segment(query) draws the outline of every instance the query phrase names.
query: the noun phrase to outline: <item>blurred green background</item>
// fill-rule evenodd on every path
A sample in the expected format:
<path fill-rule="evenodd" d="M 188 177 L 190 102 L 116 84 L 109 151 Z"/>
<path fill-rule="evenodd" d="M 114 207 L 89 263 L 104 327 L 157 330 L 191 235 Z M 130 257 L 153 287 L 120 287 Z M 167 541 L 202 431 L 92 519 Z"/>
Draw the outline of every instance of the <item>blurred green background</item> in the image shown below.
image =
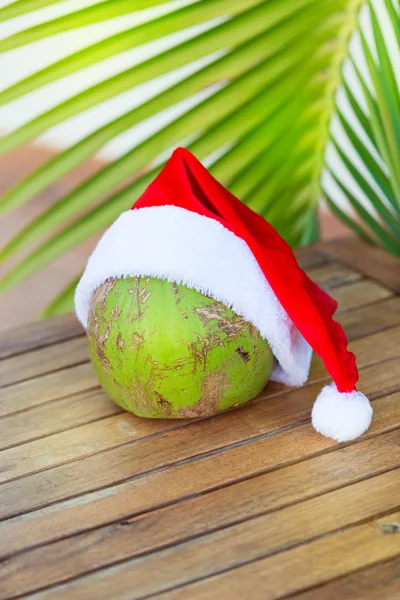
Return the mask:
<path fill-rule="evenodd" d="M 17 0 L 0 4 L 0 174 L 4 173 L 0 203 L 1 265 L 0 294 L 9 294 L 8 309 L 29 305 L 37 271 L 48 272 L 46 298 L 51 300 L 42 314 L 47 315 L 72 310 L 74 289 L 82 265 L 72 258 L 79 247 L 85 259 L 101 231 L 136 200 L 177 145 L 186 145 L 226 187 L 272 223 L 293 247 L 310 243 L 320 238 L 319 209 L 321 202 L 360 237 L 395 254 L 400 254 L 400 21 L 398 0 L 178 0 L 173 2 L 164 0 Z M 47 149 L 35 157 L 36 143 Z M 72 257 L 69 264 L 59 260 L 65 253 Z"/>

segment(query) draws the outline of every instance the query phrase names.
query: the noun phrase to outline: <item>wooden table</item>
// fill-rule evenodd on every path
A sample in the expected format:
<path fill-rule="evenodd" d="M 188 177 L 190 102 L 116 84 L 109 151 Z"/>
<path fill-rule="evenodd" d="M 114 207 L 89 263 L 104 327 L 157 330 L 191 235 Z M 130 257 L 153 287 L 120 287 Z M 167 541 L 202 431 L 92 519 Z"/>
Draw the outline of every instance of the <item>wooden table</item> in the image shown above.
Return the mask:
<path fill-rule="evenodd" d="M 208 419 L 193 421 L 153 421 L 137 419 L 114 406 L 99 388 L 91 368 L 82 331 L 71 315 L 16 329 L 0 337 L 0 573 L 0 599 L 38 593 L 35 598 L 115 600 L 145 598 L 205 600 L 294 598 L 298 600 L 367 599 L 400 599 L 400 453 L 400 261 L 375 249 L 369 248 L 350 238 L 298 251 L 301 265 L 340 302 L 339 321 L 343 324 L 360 367 L 360 388 L 372 399 L 375 412 L 371 430 L 354 443 L 338 444 L 315 433 L 310 424 L 310 411 L 316 395 L 328 378 L 319 358 L 314 356 L 309 382 L 304 388 L 292 390 L 270 383 L 260 397 L 242 409 Z"/>

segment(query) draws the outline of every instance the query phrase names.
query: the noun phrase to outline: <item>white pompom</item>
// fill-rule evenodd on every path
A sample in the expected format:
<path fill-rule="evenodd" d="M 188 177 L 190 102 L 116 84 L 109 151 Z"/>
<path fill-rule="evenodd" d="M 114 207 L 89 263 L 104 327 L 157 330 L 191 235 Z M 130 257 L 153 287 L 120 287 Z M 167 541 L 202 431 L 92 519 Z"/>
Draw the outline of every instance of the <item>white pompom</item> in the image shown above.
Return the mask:
<path fill-rule="evenodd" d="M 363 394 L 355 390 L 347 393 L 340 393 L 337 389 L 336 385 L 334 383 L 324 387 L 316 399 L 312 412 L 312 423 L 315 429 L 326 437 L 333 438 L 339 442 L 343 442 L 355 439 L 367 430 L 371 422 L 373 411 L 368 398 Z"/>

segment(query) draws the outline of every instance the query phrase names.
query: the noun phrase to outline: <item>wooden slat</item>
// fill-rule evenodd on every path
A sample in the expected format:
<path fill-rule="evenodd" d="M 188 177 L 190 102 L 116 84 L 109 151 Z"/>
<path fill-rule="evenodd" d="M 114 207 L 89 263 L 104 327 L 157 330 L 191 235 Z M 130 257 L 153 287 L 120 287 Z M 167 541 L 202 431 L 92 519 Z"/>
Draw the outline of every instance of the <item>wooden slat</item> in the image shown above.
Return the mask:
<path fill-rule="evenodd" d="M 367 365 L 376 363 L 399 355 L 399 346 L 398 342 L 400 334 L 400 325 L 377 333 L 373 335 L 355 340 L 349 343 L 348 349 L 357 356 L 357 364 L 359 368 Z M 321 359 L 318 355 L 314 354 L 312 359 L 310 372 L 314 380 L 326 377 L 326 370 Z"/>
<path fill-rule="evenodd" d="M 54 591 L 59 597 L 107 599 L 111 589 L 115 600 L 122 598 L 140 598 L 183 583 L 192 581 L 281 551 L 288 547 L 306 543 L 314 538 L 373 517 L 383 512 L 398 508 L 400 493 L 400 473 L 396 470 L 333 492 L 254 518 L 175 546 L 140 559 L 132 560 L 79 579 Z M 88 568 L 87 557 L 78 565 L 74 540 L 69 540 L 70 554 L 64 558 L 49 552 L 50 548 L 41 555 L 40 549 L 27 556 L 21 555 L 0 567 L 1 600 L 53 584 L 77 575 Z M 126 544 L 129 533 L 131 555 L 133 545 L 138 549 L 137 532 L 133 520 L 127 526 L 118 527 Z M 108 543 L 108 560 L 118 562 L 122 558 L 119 544 L 115 546 Z M 145 536 L 139 521 L 139 535 L 143 536 L 146 549 L 149 544 L 149 536 Z"/>
<path fill-rule="evenodd" d="M 19 443 L 33 435 L 39 436 L 58 429 L 62 432 L 3 451 L 0 455 L 2 466 L 0 474 L 0 483 L 46 469 L 59 466 L 67 462 L 126 444 L 147 436 L 163 432 L 184 425 L 184 421 L 163 421 L 139 419 L 132 415 L 125 413 L 70 429 L 74 423 L 94 421 L 103 416 L 122 412 L 109 401 L 101 390 L 49 404 L 21 415 L 13 415 L 0 421 L 0 445 L 4 447 Z M 307 389 L 293 390 L 287 395 L 273 399 L 269 397 L 268 385 L 257 401 L 263 406 L 255 406 L 256 401 L 244 407 L 233 417 L 223 417 L 225 433 L 224 443 L 228 444 L 306 421 L 309 417 L 313 402 L 321 387 L 319 383 Z M 396 358 L 362 370 L 359 385 L 370 398 L 390 392 L 400 387 L 400 359 Z M 182 436 L 188 440 L 183 443 L 188 451 L 199 452 L 201 448 L 198 444 L 195 431 L 201 431 L 207 426 L 199 424 L 195 426 L 191 423 L 187 431 L 182 431 Z M 173 451 L 165 444 L 169 457 L 174 460 Z M 204 451 L 214 450 L 211 443 Z M 214 433 L 212 437 L 221 443 Z"/>
<path fill-rule="evenodd" d="M 8 358 L 0 361 L 0 386 L 5 386 L 45 374 L 60 369 L 78 364 L 88 360 L 88 352 L 86 339 L 82 336 L 74 339 Z"/>
<path fill-rule="evenodd" d="M 307 270 L 307 273 L 312 280 L 325 290 L 329 290 L 332 288 L 342 286 L 360 280 L 363 276 L 358 272 L 353 270 L 348 267 L 337 262 L 333 262 Z"/>
<path fill-rule="evenodd" d="M 396 296 L 370 305 L 340 314 L 335 318 L 343 327 L 349 340 L 352 340 L 370 335 L 400 323 L 400 298 Z"/>
<path fill-rule="evenodd" d="M 67 432 L 73 428 L 81 429 L 81 425 L 93 422 L 122 413 L 121 409 L 111 402 L 102 390 L 98 389 L 73 395 L 60 400 L 42 404 L 33 409 L 6 416 L 0 420 L 0 450 L 4 451 L 0 455 L 2 466 L 0 474 L 0 482 L 11 465 L 8 459 L 17 460 L 19 464 L 13 464 L 18 473 L 24 471 L 23 464 L 29 463 L 36 453 L 34 448 L 41 447 L 42 461 L 49 462 L 49 452 L 60 450 L 56 444 L 65 437 L 73 438 L 73 433 Z M 87 453 L 90 453 L 90 448 L 83 435 L 78 442 L 87 446 Z M 3 449 L 13 446 L 19 447 L 8 450 Z M 60 451 L 58 460 L 62 460 L 62 451 Z M 68 461 L 68 454 L 63 458 Z M 99 430 L 103 429 L 99 422 Z M 90 424 L 85 426 L 90 430 Z M 2 471 L 4 466 L 6 471 Z"/>
<path fill-rule="evenodd" d="M 329 290 L 329 294 L 339 302 L 338 313 L 366 305 L 388 298 L 393 295 L 393 292 L 377 283 L 367 280 L 361 280 L 342 287 L 335 287 Z"/>
<path fill-rule="evenodd" d="M 387 253 L 378 248 L 369 245 L 362 242 L 356 238 L 349 237 L 335 240 L 317 245 L 324 252 L 338 259 L 363 274 L 380 282 L 400 294 L 400 260 L 394 256 Z"/>
<path fill-rule="evenodd" d="M 45 321 L 39 321 L 17 327 L 0 333 L 0 359 L 5 358 L 31 350 L 36 349 L 73 338 L 83 334 L 83 329 L 76 319 L 75 315 L 70 314 L 53 317 Z"/>
<path fill-rule="evenodd" d="M 400 466 L 398 449 L 399 437 L 397 430 L 341 449 L 339 453 L 333 452 L 262 474 L 222 488 L 218 486 L 218 477 L 213 477 L 212 460 L 206 459 L 159 472 L 141 479 L 127 482 L 115 487 L 49 507 L 0 524 L 0 556 L 4 557 L 28 547 L 48 542 L 63 536 L 68 536 L 109 523 L 115 523 L 75 538 L 61 540 L 50 546 L 32 551 L 44 558 L 53 556 L 50 565 L 59 557 L 67 566 L 72 564 L 80 572 L 91 565 L 104 564 L 111 560 L 147 551 L 171 543 L 239 521 L 345 485 Z M 166 505 L 210 488 L 215 490 L 145 515 L 140 514 L 159 505 Z M 226 472 L 233 463 L 226 453 L 223 461 L 218 455 L 215 468 L 220 471 L 224 461 Z M 110 547 L 114 548 L 115 555 L 110 554 Z"/>
<path fill-rule="evenodd" d="M 112 485 L 119 481 L 170 465 L 179 461 L 184 461 L 199 454 L 213 451 L 251 436 L 266 429 L 252 419 L 244 423 L 238 410 L 215 419 L 194 423 L 184 429 L 166 433 L 83 459 L 45 472 L 27 476 L 22 479 L 0 485 L 0 518 L 5 518 L 32 510 L 64 499 Z M 231 479 L 272 467 L 280 463 L 290 462 L 334 446 L 333 442 L 313 433 L 311 427 L 307 425 L 231 449 L 219 454 L 226 456 L 226 462 L 215 454 L 207 460 L 207 471 L 212 468 L 214 473 L 208 474 L 207 479 L 211 476 L 219 484 Z M 204 480 L 199 482 L 201 487 L 206 483 Z"/>
<path fill-rule="evenodd" d="M 91 364 L 87 362 L 76 366 L 70 367 L 32 379 L 27 380 L 4 388 L 0 388 L 0 417 L 33 408 L 50 401 L 55 401 L 61 398 L 68 397 L 76 393 L 85 391 L 92 388 L 99 387 L 98 382 Z"/>
<path fill-rule="evenodd" d="M 303 593 L 296 594 L 295 600 L 336 600 L 340 597 L 340 600 L 398 600 L 400 597 L 400 555 L 388 562 L 380 563 L 374 566 L 341 578 L 332 582 Z"/>
<path fill-rule="evenodd" d="M 248 598 L 255 600 L 273 600 L 335 577 L 339 577 L 349 572 L 392 558 L 399 554 L 399 543 L 395 536 L 389 537 L 382 533 L 380 526 L 387 518 L 382 518 L 323 537 L 313 542 L 232 570 L 228 572 L 170 592 L 167 596 L 170 600 L 181 600 L 189 598 L 193 600 L 230 600 Z M 74 598 L 73 584 L 63 587 L 68 596 L 58 591 L 57 595 L 60 599 L 64 597 Z M 100 599 L 105 596 L 92 596 L 85 591 L 85 597 Z M 393 519 L 400 519 L 400 513 L 392 515 Z M 45 593 L 41 596 L 45 599 L 49 595 Z M 114 594 L 114 599 L 119 597 Z M 156 597 L 161 599 L 162 595 Z"/>
<path fill-rule="evenodd" d="M 309 424 L 217 453 L 164 470 L 160 470 L 132 480 L 123 486 L 86 495 L 87 501 L 109 496 L 121 492 L 123 496 L 130 493 L 130 502 L 123 505 L 128 513 L 138 512 L 189 494 L 199 493 L 299 460 L 312 457 L 323 451 L 338 447 L 337 443 L 317 434 Z M 95 461 L 96 486 L 100 487 L 107 479 L 114 468 L 121 480 L 129 471 L 127 464 L 131 466 L 130 474 L 138 472 L 138 463 L 146 463 L 146 459 L 139 460 L 144 448 L 152 445 L 143 441 L 125 448 L 125 455 L 112 462 L 104 459 L 104 454 L 86 459 L 87 469 L 82 473 L 80 460 L 76 472 L 68 471 L 70 465 L 42 474 L 31 476 L 1 486 L 0 503 L 3 517 L 23 512 L 70 495 L 76 490 L 81 494 L 93 485 L 81 479 L 92 471 Z M 375 401 L 377 410 L 369 436 L 400 425 L 399 406 L 400 393 Z M 160 442 L 175 442 L 170 432 L 168 441 L 167 434 L 153 438 L 153 453 L 160 453 Z M 3 555 L 9 548 L 1 547 L 2 543 L 7 543 L 7 535 L 0 538 L 0 551 Z M 75 501 L 82 512 L 82 499 Z M 210 432 L 204 429 L 200 432 L 211 437 Z M 218 437 L 219 432 L 213 428 L 212 433 Z M 152 461 L 151 457 L 147 461 L 148 469 Z M 141 443 L 142 452 L 137 451 Z M 213 423 L 212 419 L 203 423 Z M 5 498 L 10 504 L 5 506 Z M 182 430 L 173 432 L 178 435 Z M 24 536 L 26 544 L 26 528 Z"/>
<path fill-rule="evenodd" d="M 332 258 L 322 247 L 314 245 L 295 249 L 294 253 L 298 262 L 301 267 L 306 270 L 329 262 Z"/>
<path fill-rule="evenodd" d="M 41 439 L 5 450 L 1 454 L 2 468 L 0 474 L 0 483 L 67 463 L 86 456 L 90 456 L 109 449 L 119 447 L 159 432 L 165 432 L 184 425 L 185 421 L 179 420 L 154 420 L 138 419 L 133 415 L 123 411 L 108 400 L 104 394 L 97 392 L 77 398 L 76 405 L 71 407 L 71 414 L 69 414 L 68 405 L 64 406 L 66 415 L 64 423 L 61 418 L 59 424 L 60 429 L 64 426 L 68 428 L 68 424 L 85 419 L 88 423 Z M 45 423 L 50 428 L 55 427 L 50 418 Z M 7 437 L 7 441 L 12 442 L 13 438 L 11 432 Z M 86 414 L 81 405 L 82 401 L 87 407 Z M 102 412 L 105 417 L 111 414 L 110 418 L 102 418 Z M 34 435 L 33 429 L 30 435 Z"/>
<path fill-rule="evenodd" d="M 339 321 L 343 323 L 361 368 L 359 388 L 372 398 L 375 413 L 371 429 L 359 440 L 342 446 L 315 433 L 309 422 L 312 403 L 328 376 L 318 356 L 313 359 L 309 383 L 296 391 L 272 382 L 261 396 L 240 410 L 189 423 L 138 420 L 114 407 L 100 390 L 92 372 L 83 335 L 78 327 L 70 339 L 62 317 L 52 333 L 33 329 L 28 335 L 39 336 L 35 347 L 19 332 L 13 346 L 9 337 L 0 362 L 0 472 L 0 556 L 8 559 L 0 561 L 0 600 L 41 591 L 37 598 L 141 598 L 150 596 L 164 598 L 274 598 L 306 594 L 329 589 L 341 597 L 339 579 L 356 582 L 356 572 L 372 573 L 376 564 L 396 560 L 395 536 L 369 530 L 381 516 L 399 520 L 400 494 L 399 432 L 400 428 L 400 306 L 385 278 L 369 281 L 353 260 L 338 258 L 333 249 L 323 250 L 319 246 L 297 253 L 310 276 L 340 301 Z M 353 544 L 353 552 L 343 562 L 340 548 Z M 115 412 L 100 414 L 98 406 Z M 377 578 L 369 574 L 372 585 Z"/>
<path fill-rule="evenodd" d="M 266 411 L 262 405 L 262 415 L 257 415 L 258 405 L 246 407 L 239 411 L 224 414 L 214 419 L 191 423 L 184 429 L 137 441 L 133 444 L 111 449 L 100 455 L 89 456 L 75 463 L 64 465 L 50 471 L 27 476 L 22 480 L 3 484 L 0 488 L 0 517 L 4 518 L 70 497 L 111 485 L 126 478 L 160 468 L 176 462 L 260 435 L 264 436 L 277 429 L 304 421 L 308 416 L 312 403 L 321 386 L 309 387 L 294 391 L 308 399 L 308 413 L 298 413 L 299 404 L 287 414 L 282 407 L 282 398 L 269 401 Z M 244 454 L 248 451 L 252 457 L 255 448 L 259 446 L 259 451 L 265 447 L 277 448 L 279 452 L 283 451 L 280 436 L 290 436 L 290 432 L 285 432 L 272 438 L 263 439 L 250 445 L 248 450 L 242 447 Z M 293 460 L 300 458 L 303 447 L 291 448 L 294 453 Z M 321 449 L 331 447 L 331 441 L 321 441 Z M 151 421 L 144 421 L 144 426 L 150 429 L 154 426 Z M 301 431 L 295 431 L 292 435 L 302 437 Z M 286 410 L 291 403 L 285 403 Z M 16 454 L 10 450 L 5 453 Z M 307 442 L 303 449 L 306 453 Z M 258 456 L 255 464 L 259 464 Z M 274 408 L 273 415 L 269 413 Z"/>
<path fill-rule="evenodd" d="M 72 402 L 70 418 L 67 414 L 64 421 L 64 412 L 69 410 L 67 399 L 59 405 L 58 415 L 53 413 L 52 404 L 24 413 L 20 418 L 19 413 L 14 416 L 10 415 L 3 424 L 0 418 L 0 432 L 4 432 L 2 436 L 2 447 L 6 447 L 12 444 L 19 444 L 34 437 L 39 437 L 52 434 L 58 431 L 65 430 L 74 423 L 78 425 L 95 419 L 96 408 L 85 405 L 85 395 L 81 399 L 77 398 Z M 399 332 L 395 328 L 359 341 L 349 347 L 358 354 L 360 368 L 365 364 L 372 363 L 377 360 L 387 359 L 398 353 L 398 340 Z M 87 447 L 83 440 L 82 444 L 74 444 L 67 449 L 64 442 L 59 445 L 55 442 L 55 449 L 53 462 L 49 463 L 47 441 L 37 442 L 32 446 L 8 453 L 12 456 L 19 453 L 26 454 L 29 449 L 29 461 L 23 459 L 19 460 L 13 458 L 11 462 L 15 469 L 23 469 L 28 464 L 41 464 L 42 460 L 49 464 L 57 464 L 64 451 L 71 461 L 71 452 L 75 452 L 75 457 L 83 456 Z M 326 378 L 327 374 L 319 357 L 314 357 L 310 375 L 310 381 Z M 390 391 L 394 383 L 390 378 L 386 378 L 385 372 L 378 368 L 374 372 L 373 377 L 382 390 Z M 99 418 L 109 414 L 113 414 L 117 412 L 98 391 L 102 405 L 99 409 Z M 281 385 L 271 383 L 261 397 L 265 398 L 282 391 L 289 390 Z M 153 425 L 154 421 L 147 421 L 148 435 L 153 431 L 160 431 L 159 425 Z M 3 455 L 4 466 L 3 477 L 8 477 L 7 458 Z M 317 395 L 318 389 L 316 388 L 306 393 L 312 398 Z M 106 441 L 97 442 L 97 446 L 102 443 L 112 445 L 112 439 L 107 436 Z M 395 361 L 390 371 L 393 375 L 397 373 Z M 378 355 L 375 348 L 382 347 L 382 351 Z M 82 414 L 78 415 L 80 402 L 82 407 Z M 16 386 L 9 389 L 12 391 L 20 386 Z M 381 372 L 386 380 L 379 376 Z M 170 427 L 166 423 L 165 430 Z M 68 435 L 61 438 L 68 439 Z"/>

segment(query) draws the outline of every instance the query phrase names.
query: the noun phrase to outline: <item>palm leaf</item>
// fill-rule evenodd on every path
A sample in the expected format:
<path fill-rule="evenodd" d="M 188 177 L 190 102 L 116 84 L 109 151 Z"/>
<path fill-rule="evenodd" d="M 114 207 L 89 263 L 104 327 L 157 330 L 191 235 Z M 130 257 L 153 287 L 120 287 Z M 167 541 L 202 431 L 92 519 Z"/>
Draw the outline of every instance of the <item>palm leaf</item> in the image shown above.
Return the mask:
<path fill-rule="evenodd" d="M 30 200 L 49 185 L 94 154 L 112 139 L 151 118 L 164 116 L 166 109 L 173 115 L 157 130 L 151 132 L 145 140 L 62 198 L 16 235 L 0 252 L 3 262 L 32 243 L 42 242 L 25 259 L 19 260 L 0 282 L 0 292 L 8 289 L 111 223 L 121 211 L 128 209 L 159 170 L 168 151 L 177 144 L 185 144 L 201 159 L 206 160 L 212 172 L 251 206 L 272 222 L 292 245 L 314 241 L 318 235 L 317 207 L 320 193 L 319 185 L 334 96 L 340 80 L 340 67 L 346 55 L 349 38 L 356 26 L 361 0 L 207 0 L 201 0 L 179 8 L 166 2 L 164 14 L 77 52 L 0 92 L 0 103 L 6 104 L 69 74 L 132 48 L 140 49 L 143 44 L 181 31 L 182 40 L 172 43 L 169 48 L 125 71 L 94 85 L 47 111 L 0 140 L 0 152 L 4 153 L 36 138 L 50 128 L 104 101 L 169 72 L 172 82 L 149 100 L 141 103 L 138 89 L 138 105 L 65 150 L 6 194 L 0 203 L 0 210 L 7 211 Z M 90 7 L 50 21 L 0 41 L 0 52 L 71 29 L 162 2 L 127 2 L 114 0 L 100 2 Z M 19 0 L 0 10 L 0 21 L 34 10 L 34 2 Z M 71 307 L 73 284 L 49 308 L 50 313 Z M 190 69 L 182 77 L 179 70 L 183 67 Z M 41 7 L 53 3 L 49 1 L 35 4 Z"/>
<path fill-rule="evenodd" d="M 341 127 L 333 125 L 327 155 L 334 148 L 336 161 L 327 160 L 327 170 L 331 176 L 324 187 L 330 207 L 359 234 L 395 254 L 400 254 L 400 96 L 399 80 L 395 77 L 400 71 L 400 39 L 399 32 L 400 16 L 397 1 L 389 0 L 379 3 L 370 0 L 365 7 L 364 22 L 360 25 L 361 54 L 357 57 L 353 54 L 348 58 L 353 71 L 344 69 L 341 93 L 352 110 L 344 110 L 343 102 L 337 101 L 335 114 Z M 357 99 L 351 88 L 351 76 L 353 72 L 360 86 L 361 94 Z M 363 70 L 359 67 L 361 63 L 365 64 Z M 347 203 L 343 202 L 343 196 L 347 199 Z M 356 218 L 350 215 L 351 209 Z"/>
<path fill-rule="evenodd" d="M 24 30 L 3 39 L 0 44 L 0 51 L 2 52 L 17 48 L 59 33 L 83 27 L 87 25 L 96 23 L 127 14 L 159 4 L 167 3 L 169 0 L 135 0 L 134 4 L 131 0 L 104 0 L 95 5 L 82 9 Z M 0 21 L 4 21 L 27 14 L 38 9 L 55 4 L 61 0 L 18 0 L 0 9 Z"/>

